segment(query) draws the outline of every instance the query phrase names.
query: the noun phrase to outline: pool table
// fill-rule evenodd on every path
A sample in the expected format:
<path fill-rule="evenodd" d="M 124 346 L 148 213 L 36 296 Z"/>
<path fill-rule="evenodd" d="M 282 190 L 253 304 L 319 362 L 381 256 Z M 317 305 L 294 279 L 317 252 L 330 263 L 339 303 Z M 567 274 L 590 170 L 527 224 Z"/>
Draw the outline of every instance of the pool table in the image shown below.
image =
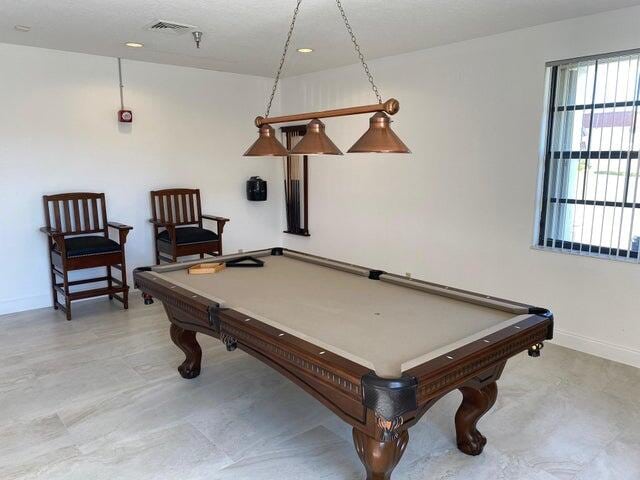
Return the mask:
<path fill-rule="evenodd" d="M 469 455 L 480 455 L 487 440 L 476 428 L 477 421 L 493 406 L 497 395 L 497 382 L 508 359 L 523 351 L 538 357 L 544 340 L 553 338 L 553 316 L 549 310 L 281 248 L 216 257 L 212 262 L 231 262 L 224 270 L 209 275 L 190 275 L 187 268 L 203 260 L 135 269 L 134 280 L 148 304 L 155 298 L 162 302 L 171 323 L 169 336 L 187 357 L 177 370 L 187 379 L 200 375 L 202 353 L 195 333 L 219 337 L 229 351 L 240 348 L 288 377 L 353 427 L 354 445 L 370 480 L 389 479 L 408 443 L 408 430 L 440 397 L 457 388 L 464 398 L 455 416 L 458 449 Z"/>

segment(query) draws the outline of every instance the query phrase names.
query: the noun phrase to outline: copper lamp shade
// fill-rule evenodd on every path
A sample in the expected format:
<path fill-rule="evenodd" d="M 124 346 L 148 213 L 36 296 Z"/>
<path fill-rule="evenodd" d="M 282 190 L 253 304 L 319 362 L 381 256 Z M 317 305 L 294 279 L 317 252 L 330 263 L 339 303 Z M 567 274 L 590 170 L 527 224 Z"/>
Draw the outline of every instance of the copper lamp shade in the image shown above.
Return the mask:
<path fill-rule="evenodd" d="M 319 119 L 313 119 L 307 126 L 306 134 L 302 138 L 291 151 L 291 155 L 344 155 L 339 149 L 328 137 L 325 132 L 325 126 Z"/>
<path fill-rule="evenodd" d="M 409 149 L 392 130 L 390 126 L 391 121 L 388 115 L 383 112 L 378 112 L 370 118 L 370 126 L 366 133 L 347 151 L 350 153 L 411 153 Z"/>
<path fill-rule="evenodd" d="M 276 137 L 274 129 L 269 124 L 265 124 L 259 127 L 259 137 L 244 154 L 244 156 L 287 156 L 288 154 L 286 149 Z"/>

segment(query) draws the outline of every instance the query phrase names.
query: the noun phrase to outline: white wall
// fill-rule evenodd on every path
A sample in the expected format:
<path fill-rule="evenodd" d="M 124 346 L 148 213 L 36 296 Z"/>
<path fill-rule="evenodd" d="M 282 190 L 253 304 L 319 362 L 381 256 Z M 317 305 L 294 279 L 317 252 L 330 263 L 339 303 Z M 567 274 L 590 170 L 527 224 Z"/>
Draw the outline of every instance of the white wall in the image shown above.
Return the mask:
<path fill-rule="evenodd" d="M 282 236 L 281 163 L 275 159 L 243 159 L 240 154 L 255 135 L 251 119 L 262 110 L 271 83 L 269 79 L 125 61 L 126 104 L 134 109 L 135 121 L 131 129 L 120 129 L 114 118 L 119 102 L 115 59 L 0 44 L 0 252 L 0 314 L 50 304 L 45 239 L 36 229 L 42 224 L 41 194 L 74 190 L 98 190 L 107 193 L 110 219 L 135 225 L 127 246 L 130 267 L 152 262 L 148 191 L 153 188 L 196 184 L 203 190 L 205 211 L 233 218 L 225 233 L 226 251 L 268 246 L 284 242 L 289 247 L 505 297 L 551 307 L 557 315 L 557 343 L 640 366 L 639 266 L 531 250 L 533 231 L 546 61 L 640 47 L 640 8 L 630 8 L 369 62 L 385 97 L 396 96 L 402 104 L 393 126 L 414 152 L 411 156 L 349 155 L 340 158 L 322 157 L 311 159 L 311 238 Z M 359 65 L 284 80 L 283 112 L 295 112 L 368 103 L 374 101 Z M 329 134 L 345 151 L 367 127 L 367 116 L 326 120 Z M 270 181 L 270 201 L 252 204 L 244 199 L 244 180 L 254 173 Z"/>
<path fill-rule="evenodd" d="M 614 12 L 571 20 L 369 62 L 384 97 L 398 97 L 402 107 L 392 126 L 414 153 L 406 156 L 352 154 L 337 158 L 321 157 L 310 159 L 310 239 L 285 235 L 285 246 L 401 273 L 410 272 L 416 277 L 548 307 L 556 313 L 556 342 L 640 367 L 640 266 L 531 250 L 537 186 L 546 61 L 640 47 L 640 7 Z M 284 80 L 282 112 L 309 111 L 375 102 L 359 64 Z M 367 127 L 367 116 L 326 120 L 327 132 L 345 152 Z"/>
<path fill-rule="evenodd" d="M 269 79 L 147 63 L 124 61 L 125 103 L 134 110 L 134 123 L 129 127 L 120 128 L 116 118 L 119 102 L 117 62 L 110 58 L 0 44 L 0 314 L 51 305 L 45 236 L 37 230 L 43 223 L 42 194 L 70 191 L 101 191 L 107 194 L 108 218 L 135 226 L 127 241 L 128 268 L 153 263 L 149 190 L 167 187 L 198 187 L 202 190 L 203 212 L 232 218 L 224 233 L 224 251 L 272 246 L 281 243 L 281 162 L 271 159 L 250 159 L 240 156 L 257 135 L 252 119 L 263 109 L 271 84 Z M 251 175 L 259 175 L 269 181 L 270 199 L 264 203 L 249 203 L 245 197 L 245 181 Z"/>

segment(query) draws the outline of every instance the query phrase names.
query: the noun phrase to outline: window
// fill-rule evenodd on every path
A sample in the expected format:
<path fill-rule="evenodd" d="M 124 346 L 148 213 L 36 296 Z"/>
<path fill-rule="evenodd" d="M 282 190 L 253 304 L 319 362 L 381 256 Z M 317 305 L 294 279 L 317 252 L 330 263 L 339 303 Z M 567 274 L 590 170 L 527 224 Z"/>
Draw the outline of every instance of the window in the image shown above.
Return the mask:
<path fill-rule="evenodd" d="M 640 100 L 640 50 L 612 55 L 549 64 L 549 100 L 542 193 L 537 242 L 539 247 L 560 251 L 628 260 L 637 262 L 640 240 L 640 187 L 638 183 L 640 168 L 638 153 L 640 146 L 639 110 Z"/>

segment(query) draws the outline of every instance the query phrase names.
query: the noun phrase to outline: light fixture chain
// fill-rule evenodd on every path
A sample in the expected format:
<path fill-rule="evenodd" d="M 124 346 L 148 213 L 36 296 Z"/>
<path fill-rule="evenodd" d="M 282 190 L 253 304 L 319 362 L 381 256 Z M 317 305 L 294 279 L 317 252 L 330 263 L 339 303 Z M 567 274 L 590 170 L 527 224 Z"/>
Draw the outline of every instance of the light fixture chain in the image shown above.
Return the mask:
<path fill-rule="evenodd" d="M 290 26 L 285 43 L 283 52 L 281 57 L 279 66 L 274 82 L 270 98 L 268 104 L 266 112 L 265 117 L 268 118 L 272 104 L 277 88 L 287 53 L 294 28 L 300 5 L 303 0 L 298 0 L 295 8 Z"/>
<path fill-rule="evenodd" d="M 351 39 L 365 72 L 372 87 L 373 91 L 377 98 L 379 104 L 383 104 L 382 99 L 377 87 L 375 83 L 372 75 L 366 62 L 364 56 L 358 43 L 352 28 L 348 20 L 345 12 L 343 8 L 340 0 L 336 0 L 337 5 Z"/>

